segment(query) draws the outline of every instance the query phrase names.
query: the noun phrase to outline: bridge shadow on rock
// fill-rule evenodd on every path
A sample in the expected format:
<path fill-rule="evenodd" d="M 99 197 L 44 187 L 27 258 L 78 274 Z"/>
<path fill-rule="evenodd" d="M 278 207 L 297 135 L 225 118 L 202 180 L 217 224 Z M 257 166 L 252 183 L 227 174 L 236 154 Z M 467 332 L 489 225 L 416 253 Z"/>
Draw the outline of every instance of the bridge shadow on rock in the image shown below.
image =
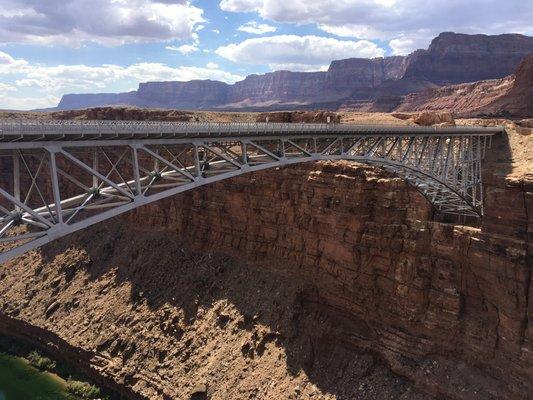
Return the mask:
<path fill-rule="evenodd" d="M 314 284 L 288 265 L 271 265 L 271 269 L 242 265 L 225 256 L 203 253 L 193 253 L 182 246 L 178 235 L 166 230 L 147 232 L 133 229 L 119 218 L 46 246 L 41 252 L 47 263 L 42 274 L 64 274 L 67 269 L 75 269 L 74 276 L 65 277 L 65 296 L 75 296 L 80 304 L 77 309 L 67 308 L 49 317 L 75 320 L 72 314 L 81 313 L 88 322 L 85 327 L 64 321 L 67 327 L 63 334 L 92 340 L 87 346 L 93 346 L 106 358 L 122 359 L 121 370 L 127 372 L 124 382 L 137 388 L 148 397 L 159 396 L 166 399 L 210 398 L 241 398 L 294 399 L 327 396 L 343 399 L 431 399 L 415 391 L 411 383 L 395 375 L 372 353 L 358 351 L 339 340 L 338 329 L 371 337 L 372 332 L 364 323 L 343 316 L 319 301 Z M 103 327 L 97 334 L 86 332 Z"/>

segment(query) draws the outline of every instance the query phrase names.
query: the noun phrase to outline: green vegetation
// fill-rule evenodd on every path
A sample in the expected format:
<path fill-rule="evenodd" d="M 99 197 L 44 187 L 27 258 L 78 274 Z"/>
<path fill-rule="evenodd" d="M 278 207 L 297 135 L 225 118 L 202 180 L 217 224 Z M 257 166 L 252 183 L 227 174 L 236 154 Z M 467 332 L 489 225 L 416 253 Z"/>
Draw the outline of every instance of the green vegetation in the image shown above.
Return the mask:
<path fill-rule="evenodd" d="M 30 364 L 31 365 L 41 371 L 45 371 L 52 372 L 56 369 L 56 362 L 49 358 L 42 356 L 38 351 L 33 351 L 28 355 L 27 359 Z"/>
<path fill-rule="evenodd" d="M 76 373 L 67 365 L 58 363 L 32 347 L 14 339 L 0 334 L 0 400 L 93 400 L 97 399 L 110 400 L 109 396 L 103 394 L 100 388 L 85 381 L 85 377 Z"/>
<path fill-rule="evenodd" d="M 32 360 L 31 364 L 29 361 L 19 357 L 11 356 L 0 353 L 0 400 L 85 400 L 108 399 L 108 396 L 102 396 L 99 388 L 89 383 L 75 380 L 70 378 L 66 381 L 60 377 L 47 371 L 44 371 L 44 367 L 48 368 L 53 365 L 55 368 L 55 363 L 36 352 L 30 353 Z M 35 364 L 43 366 L 43 370 L 38 369 Z"/>
<path fill-rule="evenodd" d="M 69 379 L 67 382 L 67 392 L 73 395 L 80 399 L 89 400 L 96 399 L 100 398 L 100 389 L 97 387 L 86 382 L 82 382 L 74 380 Z"/>
<path fill-rule="evenodd" d="M 57 376 L 49 373 L 39 371 L 22 358 L 10 356 L 0 353 L 0 399 L 5 400 L 75 400 L 66 390 L 66 382 Z"/>

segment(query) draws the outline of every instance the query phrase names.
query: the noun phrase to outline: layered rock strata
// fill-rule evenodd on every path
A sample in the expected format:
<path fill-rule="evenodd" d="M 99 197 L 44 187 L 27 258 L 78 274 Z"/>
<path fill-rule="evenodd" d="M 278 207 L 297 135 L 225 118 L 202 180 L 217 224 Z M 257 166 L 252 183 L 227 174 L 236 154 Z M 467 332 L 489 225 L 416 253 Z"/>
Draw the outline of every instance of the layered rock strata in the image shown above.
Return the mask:
<path fill-rule="evenodd" d="M 434 39 L 427 50 L 418 50 L 407 56 L 397 56 L 371 59 L 355 58 L 333 61 L 326 72 L 301 72 L 279 71 L 258 75 L 251 75 L 232 85 L 212 80 L 196 80 L 185 82 L 149 82 L 140 84 L 138 91 L 118 94 L 70 94 L 64 96 L 58 106 L 59 109 L 71 109 L 87 107 L 117 105 L 131 105 L 145 107 L 178 108 L 191 110 L 206 109 L 238 109 L 259 110 L 266 109 L 323 108 L 334 109 L 350 107 L 363 110 L 375 110 L 356 102 L 374 100 L 376 111 L 390 111 L 398 105 L 397 97 L 434 87 L 456 83 L 470 82 L 504 77 L 513 73 L 523 58 L 533 52 L 533 37 L 515 34 L 489 36 L 443 33 Z"/>
<path fill-rule="evenodd" d="M 373 398 L 422 398 L 410 385 L 388 374 L 379 361 L 384 360 L 395 372 L 413 381 L 423 391 L 449 399 L 525 399 L 533 389 L 531 274 L 531 219 L 533 203 L 531 167 L 531 138 L 510 130 L 508 135 L 495 138 L 484 169 L 486 194 L 485 215 L 481 228 L 434 222 L 425 199 L 401 180 L 372 168 L 346 163 L 307 164 L 242 176 L 170 198 L 33 252 L 3 267 L 0 283 L 0 308 L 4 314 L 54 332 L 72 345 L 93 353 L 91 364 L 102 375 L 110 377 L 139 394 L 156 399 L 189 398 L 197 393 L 214 398 Z M 387 392 L 374 392 L 382 382 Z M 223 253 L 232 258 L 213 255 Z"/>

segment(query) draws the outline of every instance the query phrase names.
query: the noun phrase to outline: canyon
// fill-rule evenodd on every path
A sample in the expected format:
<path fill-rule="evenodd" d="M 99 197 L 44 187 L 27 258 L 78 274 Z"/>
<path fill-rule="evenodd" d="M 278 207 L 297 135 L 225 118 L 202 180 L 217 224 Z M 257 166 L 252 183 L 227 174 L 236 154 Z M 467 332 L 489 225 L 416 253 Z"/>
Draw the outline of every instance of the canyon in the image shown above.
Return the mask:
<path fill-rule="evenodd" d="M 435 38 L 427 50 L 418 50 L 407 56 L 395 56 L 371 59 L 357 58 L 333 61 L 326 72 L 307 72 L 277 71 L 260 75 L 251 75 L 232 85 L 222 82 L 207 80 L 196 80 L 185 82 L 140 82 L 138 90 L 126 93 L 72 94 L 64 95 L 57 107 L 58 111 L 99 106 L 123 105 L 142 107 L 194 110 L 240 110 L 244 111 L 310 109 L 321 108 L 331 110 L 343 109 L 367 111 L 369 102 L 378 105 L 374 111 L 391 111 L 401 103 L 403 95 L 448 85 L 491 79 L 501 79 L 514 73 L 522 59 L 533 52 L 533 37 L 516 34 L 493 35 L 470 35 L 445 32 Z"/>
<path fill-rule="evenodd" d="M 0 269 L 0 330 L 51 348 L 129 398 L 170 399 L 278 398 L 297 399 L 526 399 L 533 390 L 531 250 L 533 190 L 531 129 L 505 119 L 458 119 L 457 125 L 505 125 L 507 134 L 495 137 L 484 165 L 485 216 L 475 223 L 436 219 L 426 200 L 403 180 L 374 167 L 345 162 L 305 164 L 253 173 L 178 195 L 52 243 L 8 263 Z M 250 120 L 266 118 L 264 114 L 194 113 L 129 109 L 98 109 L 41 114 L 41 118 L 184 118 L 192 120 Z M 414 124 L 410 115 L 347 113 L 332 114 L 342 123 Z M 275 117 L 290 121 L 326 118 L 324 113 L 279 113 Z"/>
<path fill-rule="evenodd" d="M 424 90 L 420 92 L 407 95 L 395 111 L 407 111 L 411 112 L 424 111 L 452 111 L 459 116 L 472 116 L 479 115 L 492 116 L 496 115 L 519 116 L 533 116 L 533 55 L 529 55 L 523 59 L 517 69 L 516 73 L 511 76 L 500 79 L 488 80 Z"/>

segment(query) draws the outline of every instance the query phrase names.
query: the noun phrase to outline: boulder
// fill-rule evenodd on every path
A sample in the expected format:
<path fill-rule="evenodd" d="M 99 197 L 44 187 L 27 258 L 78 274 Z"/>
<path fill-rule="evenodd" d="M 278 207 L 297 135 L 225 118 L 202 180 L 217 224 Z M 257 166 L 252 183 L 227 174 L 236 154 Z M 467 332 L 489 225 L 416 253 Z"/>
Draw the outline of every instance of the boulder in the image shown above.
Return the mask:
<path fill-rule="evenodd" d="M 416 115 L 412 120 L 417 124 L 423 126 L 431 126 L 435 125 L 444 126 L 455 126 L 455 122 L 454 118 L 452 114 L 448 112 L 423 112 Z"/>

